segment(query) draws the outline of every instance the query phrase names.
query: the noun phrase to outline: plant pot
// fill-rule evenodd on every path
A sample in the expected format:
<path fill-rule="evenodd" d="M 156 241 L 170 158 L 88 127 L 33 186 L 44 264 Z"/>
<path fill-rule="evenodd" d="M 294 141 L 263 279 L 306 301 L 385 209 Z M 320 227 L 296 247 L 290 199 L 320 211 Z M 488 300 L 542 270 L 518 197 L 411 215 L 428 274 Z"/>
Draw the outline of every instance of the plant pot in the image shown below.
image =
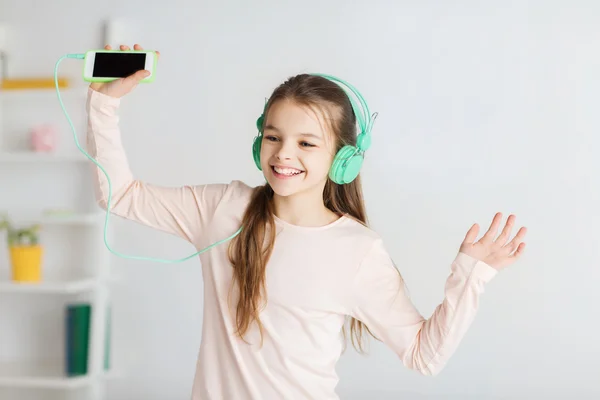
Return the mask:
<path fill-rule="evenodd" d="M 39 282 L 41 279 L 41 268 L 43 249 L 39 244 L 35 246 L 12 246 L 9 248 L 12 267 L 12 278 L 14 281 L 25 282 Z"/>

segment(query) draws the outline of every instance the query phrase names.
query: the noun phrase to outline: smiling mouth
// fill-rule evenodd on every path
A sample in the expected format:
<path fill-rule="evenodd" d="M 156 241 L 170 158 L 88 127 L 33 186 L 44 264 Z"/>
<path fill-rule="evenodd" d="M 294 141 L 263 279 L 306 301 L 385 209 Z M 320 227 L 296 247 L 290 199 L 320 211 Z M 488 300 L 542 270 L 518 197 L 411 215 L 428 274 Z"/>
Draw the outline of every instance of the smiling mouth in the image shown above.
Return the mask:
<path fill-rule="evenodd" d="M 305 172 L 300 170 L 289 168 L 278 168 L 280 167 L 271 166 L 271 169 L 276 177 L 281 178 L 289 178 L 293 177 L 298 176 L 304 173 Z"/>

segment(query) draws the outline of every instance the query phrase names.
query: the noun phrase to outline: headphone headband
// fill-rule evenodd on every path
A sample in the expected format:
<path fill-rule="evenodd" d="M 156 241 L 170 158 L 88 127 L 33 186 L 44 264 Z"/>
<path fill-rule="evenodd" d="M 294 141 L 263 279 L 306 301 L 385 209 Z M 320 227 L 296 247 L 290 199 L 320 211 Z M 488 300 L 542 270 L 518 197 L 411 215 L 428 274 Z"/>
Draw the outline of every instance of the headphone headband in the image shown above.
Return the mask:
<path fill-rule="evenodd" d="M 342 85 L 342 88 L 346 93 L 353 107 L 360 128 L 359 137 L 361 134 L 370 135 L 374 121 L 378 113 L 371 114 L 366 101 L 357 89 L 349 83 L 339 78 L 327 74 L 317 73 L 310 73 L 310 75 L 319 76 Z M 351 94 L 353 94 L 360 103 L 360 108 L 357 104 L 356 101 Z M 359 148 L 361 147 L 359 142 Z M 365 151 L 366 149 L 360 149 Z"/>

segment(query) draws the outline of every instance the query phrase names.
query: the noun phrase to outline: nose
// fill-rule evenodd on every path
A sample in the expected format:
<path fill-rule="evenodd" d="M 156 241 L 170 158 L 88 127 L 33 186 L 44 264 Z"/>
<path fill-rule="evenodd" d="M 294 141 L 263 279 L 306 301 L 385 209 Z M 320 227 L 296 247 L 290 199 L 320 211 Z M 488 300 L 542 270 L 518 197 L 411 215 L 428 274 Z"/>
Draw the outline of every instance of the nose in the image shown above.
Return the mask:
<path fill-rule="evenodd" d="M 293 153 L 293 143 L 290 141 L 286 141 L 284 140 L 280 142 L 280 146 L 277 150 L 275 155 L 278 160 L 288 160 L 292 159 Z"/>

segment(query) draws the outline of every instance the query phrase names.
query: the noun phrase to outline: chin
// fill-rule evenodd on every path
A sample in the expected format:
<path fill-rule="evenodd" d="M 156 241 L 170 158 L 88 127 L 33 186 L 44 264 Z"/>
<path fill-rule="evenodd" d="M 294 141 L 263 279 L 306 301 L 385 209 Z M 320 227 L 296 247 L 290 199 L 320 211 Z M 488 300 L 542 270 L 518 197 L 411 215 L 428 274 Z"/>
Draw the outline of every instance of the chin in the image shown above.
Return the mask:
<path fill-rule="evenodd" d="M 267 181 L 273 190 L 275 194 L 281 197 L 288 197 L 303 191 L 306 189 L 305 185 L 296 183 L 286 182 L 280 182 L 275 178 L 268 178 Z"/>
<path fill-rule="evenodd" d="M 282 197 L 291 197 L 295 195 L 302 194 L 316 190 L 323 187 L 325 183 L 315 182 L 311 182 L 301 179 L 295 180 L 297 179 L 281 180 L 272 176 L 268 176 L 267 181 L 274 192 L 277 196 Z"/>
<path fill-rule="evenodd" d="M 295 195 L 300 192 L 297 190 L 281 190 L 277 188 L 274 188 L 271 186 L 273 188 L 274 194 L 278 197 L 283 198 L 287 198 L 291 197 Z"/>

